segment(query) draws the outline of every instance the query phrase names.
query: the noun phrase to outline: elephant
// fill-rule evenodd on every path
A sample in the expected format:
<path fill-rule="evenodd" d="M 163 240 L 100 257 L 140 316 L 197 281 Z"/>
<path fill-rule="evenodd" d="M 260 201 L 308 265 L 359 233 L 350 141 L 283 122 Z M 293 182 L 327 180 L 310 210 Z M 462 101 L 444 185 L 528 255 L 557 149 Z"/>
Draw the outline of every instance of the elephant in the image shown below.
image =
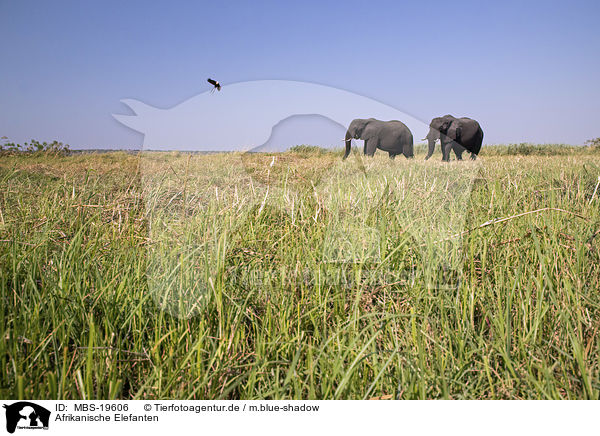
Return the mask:
<path fill-rule="evenodd" d="M 396 155 L 403 154 L 406 158 L 410 158 L 414 157 L 413 141 L 413 136 L 410 130 L 405 124 L 398 120 L 382 121 L 372 118 L 367 119 L 355 119 L 350 123 L 345 136 L 345 140 L 346 150 L 343 159 L 347 158 L 351 150 L 351 139 L 358 139 L 364 140 L 364 154 L 371 157 L 373 156 L 377 148 L 382 150 L 388 152 L 390 158 L 394 159 Z"/>
<path fill-rule="evenodd" d="M 466 150 L 471 153 L 471 159 L 474 160 L 481 149 L 483 138 L 483 131 L 477 121 L 466 117 L 456 118 L 451 115 L 444 115 L 446 116 L 434 118 L 431 122 L 429 132 L 425 139 L 428 139 L 428 153 L 425 160 L 429 159 L 434 152 L 436 139 L 440 139 L 441 143 L 443 161 L 449 161 L 451 148 L 453 150 L 458 160 L 462 160 L 462 153 Z"/>

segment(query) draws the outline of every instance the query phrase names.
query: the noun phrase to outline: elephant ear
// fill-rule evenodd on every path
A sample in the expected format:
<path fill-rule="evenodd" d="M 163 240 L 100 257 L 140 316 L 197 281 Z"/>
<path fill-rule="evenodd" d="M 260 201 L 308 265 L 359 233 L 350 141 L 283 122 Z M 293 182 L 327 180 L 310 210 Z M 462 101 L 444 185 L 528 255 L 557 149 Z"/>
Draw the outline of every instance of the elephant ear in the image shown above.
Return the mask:
<path fill-rule="evenodd" d="M 361 134 L 360 138 L 365 140 L 370 138 L 373 134 L 373 122 L 377 120 L 374 119 L 366 119 L 362 125 L 361 126 Z"/>
<path fill-rule="evenodd" d="M 455 136 L 454 140 L 459 143 L 461 143 L 462 127 L 459 125 L 457 125 L 455 131 Z"/>
<path fill-rule="evenodd" d="M 358 137 L 362 137 L 362 135 L 366 125 L 370 122 L 366 119 L 354 119 L 351 123 L 348 129 L 348 132 L 350 132 L 352 136 L 358 135 Z"/>
<path fill-rule="evenodd" d="M 447 127 L 446 127 L 444 132 L 443 133 L 447 140 L 453 141 L 457 141 L 457 136 L 458 124 L 456 123 L 449 123 L 451 124 Z"/>
<path fill-rule="evenodd" d="M 444 120 L 441 124 L 439 129 L 440 133 L 445 134 L 447 134 L 451 125 L 452 124 L 450 120 Z"/>

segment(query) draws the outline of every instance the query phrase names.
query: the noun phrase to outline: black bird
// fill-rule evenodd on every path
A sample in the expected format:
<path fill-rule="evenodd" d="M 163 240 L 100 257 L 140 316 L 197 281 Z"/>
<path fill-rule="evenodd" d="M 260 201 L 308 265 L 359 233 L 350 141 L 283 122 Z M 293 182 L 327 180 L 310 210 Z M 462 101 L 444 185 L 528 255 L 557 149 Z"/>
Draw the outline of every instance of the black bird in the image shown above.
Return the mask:
<path fill-rule="evenodd" d="M 209 78 L 207 79 L 208 83 L 209 83 L 214 86 L 213 90 L 210 92 L 214 92 L 214 91 L 216 88 L 219 92 L 221 90 L 221 86 L 219 82 L 215 80 Z"/>

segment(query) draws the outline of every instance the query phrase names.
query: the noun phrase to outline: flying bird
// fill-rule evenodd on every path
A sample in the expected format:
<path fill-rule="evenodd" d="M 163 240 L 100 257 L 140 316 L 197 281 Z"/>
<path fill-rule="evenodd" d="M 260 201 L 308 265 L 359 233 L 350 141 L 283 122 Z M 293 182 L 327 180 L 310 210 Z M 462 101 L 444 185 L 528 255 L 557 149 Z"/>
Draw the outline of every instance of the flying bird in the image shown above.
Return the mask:
<path fill-rule="evenodd" d="M 216 88 L 219 92 L 221 89 L 221 85 L 218 81 L 208 78 L 207 80 L 210 84 L 214 86 L 214 87 L 211 92 L 215 92 L 214 91 Z"/>

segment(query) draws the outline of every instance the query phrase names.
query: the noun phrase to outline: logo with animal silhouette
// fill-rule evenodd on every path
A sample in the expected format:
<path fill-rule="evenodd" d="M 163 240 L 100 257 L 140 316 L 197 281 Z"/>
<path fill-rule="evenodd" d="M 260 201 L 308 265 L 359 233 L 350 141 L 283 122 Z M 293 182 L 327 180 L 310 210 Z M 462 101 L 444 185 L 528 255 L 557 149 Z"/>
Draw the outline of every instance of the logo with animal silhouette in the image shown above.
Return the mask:
<path fill-rule="evenodd" d="M 29 430 L 38 429 L 48 429 L 51 412 L 45 408 L 34 403 L 25 401 L 21 401 L 8 405 L 4 404 L 6 419 L 6 429 L 8 433 L 14 433 L 16 429 L 25 429 Z"/>
<path fill-rule="evenodd" d="M 225 84 L 209 78 L 211 89 L 170 108 L 157 108 L 133 99 L 121 100 L 134 114 L 112 116 L 124 125 L 144 135 L 139 171 L 149 220 L 147 278 L 153 298 L 160 308 L 185 319 L 198 313 L 214 290 L 235 281 L 251 288 L 261 288 L 266 276 L 279 273 L 270 267 L 277 264 L 277 248 L 247 237 L 245 229 L 256 231 L 266 225 L 281 245 L 291 236 L 302 237 L 305 228 L 318 228 L 319 238 L 310 241 L 313 255 L 332 272 L 331 280 L 340 281 L 339 272 L 354 264 L 371 267 L 372 275 L 403 283 L 420 278 L 428 288 L 457 287 L 460 265 L 459 237 L 465 225 L 472 183 L 477 174 L 479 161 L 456 165 L 438 164 L 415 158 L 415 137 L 427 142 L 427 160 L 434 154 L 436 142 L 441 142 L 442 161 L 449 161 L 451 150 L 459 161 L 466 150 L 477 156 L 484 135 L 477 121 L 445 115 L 426 123 L 388 104 L 333 87 L 297 81 L 265 80 Z M 396 239 L 407 240 L 415 257 L 425 251 L 438 262 L 426 262 L 420 272 L 414 264 L 400 270 L 395 266 L 403 261 L 406 247 Z M 389 162 L 370 159 L 378 149 L 389 155 Z M 363 211 L 367 222 L 356 221 L 354 211 Z M 312 270 L 302 273 L 305 283 L 313 281 Z M 162 154 L 157 151 L 193 151 L 189 154 Z M 309 144 L 319 144 L 324 152 L 313 153 Z M 353 143 L 362 148 L 349 159 Z M 227 263 L 238 258 L 243 270 Z M 400 233 L 388 232 L 390 228 L 402 229 Z M 396 243 L 393 253 L 387 249 Z M 284 274 L 300 274 L 295 270 Z"/>
<path fill-rule="evenodd" d="M 171 108 L 156 108 L 135 99 L 121 100 L 136 114 L 132 115 L 114 114 L 114 118 L 126 126 L 144 134 L 144 150 L 151 150 L 238 151 L 254 150 L 266 143 L 279 123 L 293 116 L 320 115 L 345 128 L 355 118 L 375 118 L 385 120 L 402 120 L 419 139 L 427 133 L 427 124 L 398 109 L 370 98 L 337 88 L 312 83 L 284 80 L 258 80 L 225 85 L 217 95 L 208 91 L 195 96 Z M 222 85 L 214 80 L 213 89 L 219 89 Z M 343 134 L 339 136 L 338 145 L 343 146 Z M 296 141 L 304 142 L 302 136 L 294 135 Z"/>

